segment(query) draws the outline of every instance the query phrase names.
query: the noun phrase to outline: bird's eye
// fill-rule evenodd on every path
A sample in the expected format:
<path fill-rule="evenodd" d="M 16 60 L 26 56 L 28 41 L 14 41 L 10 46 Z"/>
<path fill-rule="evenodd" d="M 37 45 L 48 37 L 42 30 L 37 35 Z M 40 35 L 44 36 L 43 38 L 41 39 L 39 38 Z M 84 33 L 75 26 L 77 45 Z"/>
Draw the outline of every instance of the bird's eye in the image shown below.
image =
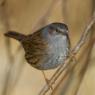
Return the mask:
<path fill-rule="evenodd" d="M 56 28 L 56 34 L 60 34 L 60 30 Z"/>
<path fill-rule="evenodd" d="M 56 27 L 56 31 L 58 34 L 59 31 Z"/>

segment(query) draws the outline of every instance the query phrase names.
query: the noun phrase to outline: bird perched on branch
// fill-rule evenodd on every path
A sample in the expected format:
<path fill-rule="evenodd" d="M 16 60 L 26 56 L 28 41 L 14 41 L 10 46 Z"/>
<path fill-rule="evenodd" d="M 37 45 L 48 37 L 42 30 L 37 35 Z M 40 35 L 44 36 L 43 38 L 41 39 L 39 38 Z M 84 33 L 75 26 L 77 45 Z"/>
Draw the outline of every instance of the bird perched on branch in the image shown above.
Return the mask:
<path fill-rule="evenodd" d="M 32 34 L 26 35 L 13 31 L 7 31 L 9 32 L 5 33 L 5 36 L 12 38 L 13 38 L 19 41 L 23 47 L 25 51 L 25 57 L 28 63 L 32 65 L 34 67 L 38 69 L 45 70 L 52 69 L 57 67 L 61 64 L 63 64 L 65 60 L 68 55 L 69 51 L 68 51 L 70 48 L 70 42 L 68 34 L 68 28 L 66 24 L 62 23 L 52 23 L 50 24 L 45 26 Z"/>
<path fill-rule="evenodd" d="M 23 47 L 25 51 L 25 58 L 29 64 L 30 64 L 34 67 L 41 70 L 46 70 L 53 69 L 64 63 L 65 60 L 69 54 L 70 46 L 70 42 L 68 34 L 68 28 L 66 24 L 62 23 L 52 23 L 50 24 L 45 26 L 32 34 L 26 35 L 13 31 L 7 31 L 9 32 L 5 33 L 5 36 L 12 38 L 13 38 L 19 41 Z M 47 79 L 45 77 L 46 82 L 48 83 Z"/>

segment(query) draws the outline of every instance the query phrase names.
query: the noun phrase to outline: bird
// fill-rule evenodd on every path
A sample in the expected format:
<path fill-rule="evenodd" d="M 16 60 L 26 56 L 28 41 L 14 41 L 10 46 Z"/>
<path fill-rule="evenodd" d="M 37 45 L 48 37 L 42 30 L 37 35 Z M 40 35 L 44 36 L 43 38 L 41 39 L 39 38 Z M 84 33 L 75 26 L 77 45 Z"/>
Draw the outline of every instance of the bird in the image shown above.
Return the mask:
<path fill-rule="evenodd" d="M 57 67 L 61 64 L 64 63 L 65 60 L 69 53 L 70 47 L 70 40 L 68 34 L 68 28 L 66 24 L 62 23 L 52 23 L 48 25 L 47 25 L 33 33 L 34 34 L 25 35 L 18 32 L 12 31 L 7 31 L 9 32 L 5 33 L 5 36 L 12 38 L 13 38 L 19 41 L 23 47 L 25 51 L 25 58 L 29 64 L 30 64 L 34 67 L 41 70 L 46 70 L 53 69 Z"/>
<path fill-rule="evenodd" d="M 30 65 L 39 70 L 47 70 L 54 69 L 61 65 L 62 64 L 64 64 L 64 62 L 68 56 L 69 55 L 69 51 L 71 46 L 70 44 L 69 33 L 68 26 L 66 24 L 58 22 L 55 22 L 48 24 L 39 29 L 31 34 L 26 35 L 15 31 L 12 31 L 12 30 L 5 33 L 4 35 L 8 37 L 13 38 L 20 42 L 20 43 L 24 49 L 25 51 L 25 58 Z"/>

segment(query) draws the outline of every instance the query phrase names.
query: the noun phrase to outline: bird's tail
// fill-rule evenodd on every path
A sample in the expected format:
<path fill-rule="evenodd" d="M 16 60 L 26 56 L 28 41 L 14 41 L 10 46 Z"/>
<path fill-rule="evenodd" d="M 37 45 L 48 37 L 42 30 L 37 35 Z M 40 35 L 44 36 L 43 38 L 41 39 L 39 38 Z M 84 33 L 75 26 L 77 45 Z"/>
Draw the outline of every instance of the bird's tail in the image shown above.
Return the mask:
<path fill-rule="evenodd" d="M 5 36 L 13 38 L 19 41 L 24 40 L 22 39 L 26 38 L 26 35 L 13 31 L 9 31 L 3 35 L 5 35 Z"/>

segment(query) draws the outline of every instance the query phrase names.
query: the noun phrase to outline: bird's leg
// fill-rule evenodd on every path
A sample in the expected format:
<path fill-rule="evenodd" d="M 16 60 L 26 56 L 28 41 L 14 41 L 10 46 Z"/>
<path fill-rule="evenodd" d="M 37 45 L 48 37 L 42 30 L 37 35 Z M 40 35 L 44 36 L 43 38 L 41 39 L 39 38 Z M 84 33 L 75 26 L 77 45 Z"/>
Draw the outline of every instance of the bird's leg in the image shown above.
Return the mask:
<path fill-rule="evenodd" d="M 46 76 L 43 70 L 42 69 L 42 73 L 44 77 L 45 81 L 49 88 L 53 91 L 53 89 L 51 85 L 49 85 L 49 81 Z"/>

